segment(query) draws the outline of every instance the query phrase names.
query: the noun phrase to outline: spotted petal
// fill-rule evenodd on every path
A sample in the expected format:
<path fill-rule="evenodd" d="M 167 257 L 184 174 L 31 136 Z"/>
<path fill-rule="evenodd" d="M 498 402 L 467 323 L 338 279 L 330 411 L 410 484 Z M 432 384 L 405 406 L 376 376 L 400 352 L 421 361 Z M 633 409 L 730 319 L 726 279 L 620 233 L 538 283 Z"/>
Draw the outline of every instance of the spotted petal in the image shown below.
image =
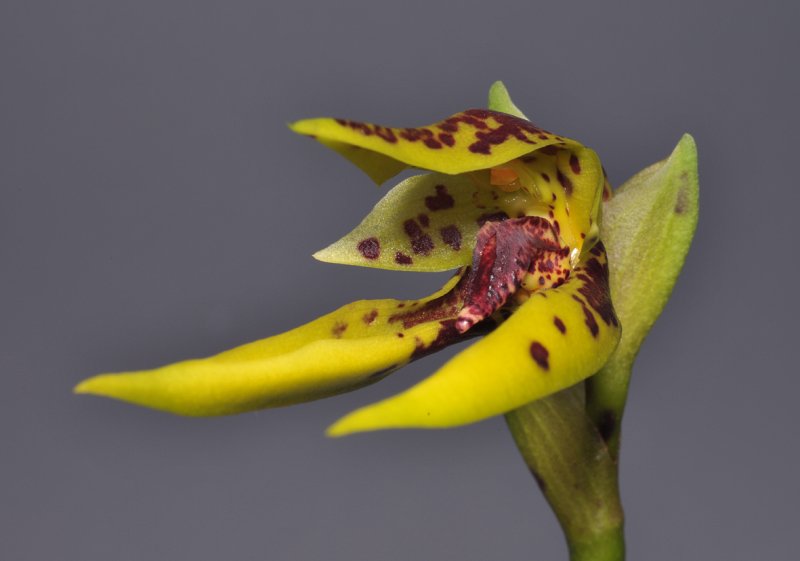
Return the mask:
<path fill-rule="evenodd" d="M 329 428 L 329 434 L 337 436 L 355 432 L 391 428 L 428 427 L 450 427 L 478 421 L 511 410 L 572 385 L 596 372 L 605 362 L 615 347 L 620 335 L 620 328 L 609 297 L 608 270 L 602 245 L 598 244 L 577 267 L 568 281 L 559 287 L 535 293 L 496 330 L 452 359 L 436 373 L 405 392 L 349 414 Z"/>
<path fill-rule="evenodd" d="M 404 165 L 449 174 L 457 174 L 494 167 L 546 146 L 580 146 L 576 142 L 548 132 L 521 118 L 491 110 L 471 109 L 454 115 L 440 122 L 428 126 L 415 128 L 395 128 L 349 120 L 326 118 L 301 120 L 289 125 L 295 132 L 313 137 L 336 150 L 361 168 L 379 183 L 398 173 Z"/>
<path fill-rule="evenodd" d="M 597 154 L 592 150 L 578 146 L 571 146 L 567 149 L 561 149 L 551 146 L 508 165 L 517 174 L 524 185 L 539 195 L 541 200 L 551 205 L 552 217 L 562 228 L 562 236 L 571 247 L 592 247 L 599 233 L 601 199 L 611 197 L 611 190 Z M 499 81 L 492 84 L 489 94 L 489 108 L 510 114 L 522 119 L 527 118 L 513 102 L 504 84 Z"/>
<path fill-rule="evenodd" d="M 468 175 L 452 176 L 436 173 L 414 176 L 400 183 L 386 194 L 359 226 L 339 241 L 315 254 L 315 258 L 327 262 L 399 270 L 430 271 L 443 271 L 470 264 L 478 230 L 486 222 L 515 216 L 530 203 L 531 197 L 522 190 L 509 193 L 492 188 L 488 181 L 489 172 L 476 172 Z"/>
<path fill-rule="evenodd" d="M 200 416 L 232 414 L 266 407 L 283 406 L 333 395 L 372 383 L 412 360 L 464 336 L 452 330 L 446 337 L 441 332 L 442 321 L 452 323 L 460 308 L 459 293 L 454 290 L 461 276 L 457 274 L 442 290 L 427 298 L 417 301 L 377 300 L 356 302 L 291 331 L 239 347 L 206 359 L 188 360 L 152 370 L 100 375 L 86 380 L 76 387 L 76 392 L 101 395 L 179 414 Z"/>

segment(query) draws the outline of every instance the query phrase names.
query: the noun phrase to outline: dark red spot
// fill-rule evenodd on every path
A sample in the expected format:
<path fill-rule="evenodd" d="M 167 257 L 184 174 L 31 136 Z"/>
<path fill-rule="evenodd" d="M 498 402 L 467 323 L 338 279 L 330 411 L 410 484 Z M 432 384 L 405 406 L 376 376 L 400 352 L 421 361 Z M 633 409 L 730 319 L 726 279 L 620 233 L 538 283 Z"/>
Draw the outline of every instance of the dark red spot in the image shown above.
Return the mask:
<path fill-rule="evenodd" d="M 413 259 L 409 256 L 401 252 L 397 252 L 394 259 L 396 263 L 403 265 L 409 265 L 413 263 Z M 402 305 L 398 306 L 402 308 Z"/>
<path fill-rule="evenodd" d="M 434 245 L 432 240 L 429 235 L 426 234 L 412 240 L 411 243 L 412 251 L 416 254 L 428 255 L 434 249 Z"/>
<path fill-rule="evenodd" d="M 425 228 L 429 227 L 429 222 L 430 224 L 429 218 L 427 214 L 421 213 L 417 216 L 417 219 L 424 228 Z"/>
<path fill-rule="evenodd" d="M 566 327 L 564 323 L 558 316 L 554 316 L 554 323 L 557 328 L 562 334 L 566 333 Z"/>
<path fill-rule="evenodd" d="M 425 201 L 426 207 L 431 211 L 437 211 L 452 208 L 455 202 L 452 196 L 448 193 L 447 188 L 443 185 L 436 185 L 435 190 L 436 190 L 436 194 L 432 196 L 426 196 Z"/>
<path fill-rule="evenodd" d="M 402 338 L 404 337 L 404 333 L 400 332 L 397 332 L 396 334 L 398 338 Z"/>
<path fill-rule="evenodd" d="M 406 235 L 413 240 L 415 238 L 422 236 L 424 233 L 421 227 L 416 220 L 412 219 L 408 219 L 403 224 Z"/>
<path fill-rule="evenodd" d="M 428 255 L 433 250 L 434 246 L 433 242 L 429 235 L 425 234 L 422 228 L 416 220 L 412 219 L 408 219 L 403 224 L 406 235 L 410 238 L 412 251 L 416 254 Z"/>
<path fill-rule="evenodd" d="M 438 136 L 439 140 L 444 144 L 450 147 L 454 146 L 455 142 L 455 141 L 454 137 L 450 134 L 446 133 L 440 133 Z"/>
<path fill-rule="evenodd" d="M 439 230 L 443 241 L 455 251 L 460 250 L 462 240 L 460 231 L 456 225 L 449 225 Z"/>
<path fill-rule="evenodd" d="M 374 322 L 378 315 L 378 311 L 377 309 L 373 309 L 362 317 L 362 321 L 363 320 L 365 324 L 370 325 Z"/>
<path fill-rule="evenodd" d="M 347 328 L 348 324 L 344 322 L 336 322 L 332 329 L 332 333 L 335 338 L 341 338 L 341 337 Z"/>
<path fill-rule="evenodd" d="M 570 167 L 573 173 L 577 175 L 581 173 L 581 168 L 579 160 L 575 154 L 571 154 L 569 160 Z"/>
<path fill-rule="evenodd" d="M 619 325 L 610 297 L 609 280 L 609 272 L 607 264 L 593 257 L 578 269 L 578 278 L 583 281 L 583 285 L 577 290 L 585 299 L 587 305 L 593 309 L 607 325 Z M 601 242 L 594 246 L 592 252 L 596 248 L 600 255 L 605 255 L 605 250 Z"/>
<path fill-rule="evenodd" d="M 557 179 L 565 191 L 567 196 L 571 196 L 573 189 L 573 185 L 570 179 L 563 174 L 560 170 L 557 170 Z"/>
<path fill-rule="evenodd" d="M 539 151 L 544 154 L 552 156 L 557 154 L 559 150 L 557 146 L 549 145 L 548 146 L 542 147 Z"/>
<path fill-rule="evenodd" d="M 592 312 L 581 298 L 573 295 L 573 299 L 578 302 L 581 306 L 583 311 L 586 325 L 589 329 L 593 337 L 597 337 L 599 333 L 599 327 L 595 318 Z"/>
<path fill-rule="evenodd" d="M 367 259 L 373 260 L 378 258 L 380 254 L 380 243 L 378 239 L 374 237 L 370 237 L 359 242 L 357 248 L 360 253 Z"/>
<path fill-rule="evenodd" d="M 544 370 L 549 370 L 549 353 L 546 347 L 545 347 L 540 343 L 535 341 L 530 344 L 530 353 L 535 362 Z"/>
<path fill-rule="evenodd" d="M 546 173 L 542 172 L 540 174 L 545 181 L 549 183 L 551 181 L 550 176 Z"/>
<path fill-rule="evenodd" d="M 374 131 L 377 136 L 388 142 L 393 144 L 397 142 L 397 138 L 394 132 L 391 128 L 374 125 Z"/>
<path fill-rule="evenodd" d="M 441 149 L 442 147 L 442 143 L 435 139 L 431 138 L 426 138 L 425 140 L 424 138 L 424 143 L 428 148 L 435 149 Z"/>

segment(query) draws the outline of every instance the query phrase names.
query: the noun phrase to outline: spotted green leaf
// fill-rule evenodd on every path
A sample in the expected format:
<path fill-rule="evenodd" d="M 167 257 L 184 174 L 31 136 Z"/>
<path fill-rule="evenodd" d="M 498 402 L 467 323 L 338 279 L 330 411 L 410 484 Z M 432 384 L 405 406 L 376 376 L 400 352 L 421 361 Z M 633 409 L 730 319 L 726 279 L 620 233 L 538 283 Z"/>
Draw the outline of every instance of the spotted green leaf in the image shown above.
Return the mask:
<path fill-rule="evenodd" d="M 203 416 L 232 414 L 262 408 L 288 405 L 333 395 L 372 383 L 421 354 L 420 349 L 436 350 L 441 320 L 456 317 L 460 306 L 447 297 L 460 278 L 456 276 L 433 296 L 416 301 L 378 300 L 356 302 L 291 331 L 230 350 L 209 358 L 183 361 L 152 370 L 100 375 L 86 380 L 76 387 L 75 392 L 106 396 L 183 415 Z M 423 313 L 415 315 L 419 321 L 408 321 L 416 309 L 431 312 L 431 319 Z"/>
<path fill-rule="evenodd" d="M 329 434 L 335 436 L 356 432 L 390 428 L 425 428 L 458 426 L 504 413 L 574 384 L 595 373 L 605 362 L 618 342 L 620 330 L 608 293 L 608 272 L 602 245 L 598 244 L 573 272 L 569 280 L 559 287 L 535 293 L 497 329 L 453 358 L 434 374 L 403 393 L 353 412 L 330 427 Z"/>

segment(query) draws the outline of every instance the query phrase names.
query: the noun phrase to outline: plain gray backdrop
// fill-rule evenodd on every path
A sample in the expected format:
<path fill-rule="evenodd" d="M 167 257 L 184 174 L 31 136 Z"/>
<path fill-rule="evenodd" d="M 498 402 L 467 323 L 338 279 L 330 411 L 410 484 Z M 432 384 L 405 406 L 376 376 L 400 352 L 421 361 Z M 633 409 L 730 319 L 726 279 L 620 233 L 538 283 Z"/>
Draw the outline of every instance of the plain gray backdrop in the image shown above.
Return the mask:
<path fill-rule="evenodd" d="M 382 432 L 333 440 L 323 437 L 324 427 L 347 411 L 396 392 L 429 374 L 454 351 L 434 355 L 365 390 L 310 404 L 225 418 L 187 419 L 70 392 L 74 383 L 97 372 L 141 368 L 212 353 L 287 329 L 353 300 L 369 297 L 416 297 L 435 291 L 447 275 L 395 273 L 321 264 L 309 256 L 356 225 L 383 192 L 349 163 L 284 126 L 297 118 L 331 115 L 405 126 L 426 124 L 465 108 L 484 106 L 488 86 L 504 79 L 518 105 L 540 125 L 596 148 L 615 184 L 669 153 L 684 131 L 695 135 L 700 156 L 701 216 L 694 245 L 670 303 L 644 346 L 638 362 L 623 431 L 622 483 L 630 560 L 795 560 L 798 516 L 797 343 L 797 166 L 799 11 L 792 2 L 434 2 L 140 0 L 135 2 L 2 0 L 0 8 L 0 554 L 2 560 L 557 560 L 567 558 L 562 536 L 499 418 L 455 430 Z"/>

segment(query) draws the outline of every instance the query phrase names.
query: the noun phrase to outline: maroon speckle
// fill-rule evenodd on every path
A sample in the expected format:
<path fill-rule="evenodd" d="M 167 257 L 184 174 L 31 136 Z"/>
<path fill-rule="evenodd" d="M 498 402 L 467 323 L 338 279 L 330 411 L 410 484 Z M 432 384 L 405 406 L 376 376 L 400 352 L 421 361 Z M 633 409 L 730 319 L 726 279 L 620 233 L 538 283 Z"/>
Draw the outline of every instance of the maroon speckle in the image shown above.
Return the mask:
<path fill-rule="evenodd" d="M 557 154 L 559 150 L 557 146 L 551 145 L 547 145 L 549 146 L 542 147 L 539 151 L 543 153 L 544 154 L 552 156 Z"/>
<path fill-rule="evenodd" d="M 434 248 L 434 244 L 432 240 L 429 235 L 426 234 L 412 240 L 411 243 L 412 251 L 416 254 L 421 254 L 427 256 Z"/>
<path fill-rule="evenodd" d="M 575 154 L 570 154 L 569 162 L 572 172 L 577 175 L 581 173 L 581 168 L 579 160 Z"/>
<path fill-rule="evenodd" d="M 374 237 L 370 237 L 359 242 L 357 248 L 360 253 L 367 259 L 373 260 L 378 258 L 380 254 L 380 243 L 378 239 Z"/>
<path fill-rule="evenodd" d="M 469 146 L 469 150 L 474 153 L 491 154 L 491 146 L 502 144 L 511 137 L 529 144 L 534 144 L 538 142 L 531 139 L 530 136 L 537 136 L 544 139 L 548 138 L 541 129 L 526 120 L 502 113 L 483 110 L 469 110 L 464 114 L 484 120 L 491 116 L 499 123 L 500 127 L 486 131 L 476 131 L 475 136 L 478 140 Z"/>
<path fill-rule="evenodd" d="M 443 241 L 455 251 L 460 250 L 462 238 L 461 237 L 461 233 L 457 226 L 453 225 L 449 225 L 439 230 Z"/>
<path fill-rule="evenodd" d="M 398 338 L 404 338 L 404 333 L 400 332 L 397 332 L 396 334 Z"/>
<path fill-rule="evenodd" d="M 450 147 L 454 146 L 455 142 L 454 138 L 451 134 L 447 133 L 441 133 L 437 136 L 441 142 L 449 147 Z"/>
<path fill-rule="evenodd" d="M 596 258 L 592 258 L 582 267 L 577 276 L 584 283 L 577 291 L 586 299 L 586 304 L 594 310 L 607 325 L 618 326 L 618 321 L 611 301 L 608 281 L 609 273 L 607 264 L 601 262 Z M 595 246 L 602 254 L 606 253 L 601 242 Z"/>
<path fill-rule="evenodd" d="M 363 320 L 365 324 L 370 325 L 374 322 L 378 315 L 378 311 L 377 309 L 373 309 L 362 317 L 362 321 Z"/>
<path fill-rule="evenodd" d="M 558 316 L 554 316 L 554 324 L 561 333 L 564 334 L 566 333 L 566 327 L 564 323 Z"/>
<path fill-rule="evenodd" d="M 593 337 L 597 337 L 599 333 L 599 327 L 592 311 L 590 310 L 582 299 L 578 297 L 573 295 L 573 299 L 578 302 L 581 306 L 583 311 L 586 325 L 590 331 Z"/>
<path fill-rule="evenodd" d="M 426 138 L 425 140 L 424 138 L 424 143 L 428 148 L 435 149 L 441 149 L 442 147 L 442 143 L 435 139 L 431 138 Z"/>
<path fill-rule="evenodd" d="M 541 368 L 545 370 L 549 370 L 549 353 L 546 347 L 545 347 L 540 343 L 535 341 L 530 344 L 530 353 L 532 357 L 535 361 Z"/>
<path fill-rule="evenodd" d="M 559 170 L 557 172 L 557 179 L 565 191 L 567 196 L 571 196 L 573 190 L 573 186 L 571 180 L 567 177 Z"/>
<path fill-rule="evenodd" d="M 347 328 L 348 324 L 344 322 L 336 322 L 332 329 L 332 333 L 335 338 L 341 338 L 341 337 Z"/>
<path fill-rule="evenodd" d="M 401 252 L 397 252 L 395 255 L 395 262 L 402 265 L 409 265 L 413 263 L 413 259 L 409 256 Z M 398 306 L 401 307 L 403 306 Z"/>
<path fill-rule="evenodd" d="M 426 196 L 425 201 L 426 207 L 431 211 L 436 211 L 448 209 L 453 207 L 455 202 L 452 196 L 447 191 L 446 187 L 443 185 L 436 185 L 435 190 L 436 190 L 436 194 L 432 196 Z"/>
<path fill-rule="evenodd" d="M 416 220 L 412 219 L 408 219 L 403 224 L 406 235 L 410 238 L 412 251 L 416 254 L 428 255 L 434 249 L 434 244 L 429 235 L 425 234 L 422 228 Z"/>
<path fill-rule="evenodd" d="M 397 142 L 397 138 L 393 130 L 387 127 L 383 127 L 379 125 L 374 125 L 374 131 L 377 136 L 388 142 L 393 144 Z"/>
<path fill-rule="evenodd" d="M 430 221 L 428 215 L 423 213 L 420 213 L 417 217 L 417 219 L 424 228 L 425 228 L 429 227 Z"/>
<path fill-rule="evenodd" d="M 551 181 L 550 176 L 546 173 L 542 172 L 540 174 L 545 181 L 549 183 Z"/>
<path fill-rule="evenodd" d="M 412 219 L 408 219 L 403 223 L 404 230 L 407 236 L 412 239 L 417 238 L 423 235 L 424 233 L 421 227 L 416 220 Z"/>

